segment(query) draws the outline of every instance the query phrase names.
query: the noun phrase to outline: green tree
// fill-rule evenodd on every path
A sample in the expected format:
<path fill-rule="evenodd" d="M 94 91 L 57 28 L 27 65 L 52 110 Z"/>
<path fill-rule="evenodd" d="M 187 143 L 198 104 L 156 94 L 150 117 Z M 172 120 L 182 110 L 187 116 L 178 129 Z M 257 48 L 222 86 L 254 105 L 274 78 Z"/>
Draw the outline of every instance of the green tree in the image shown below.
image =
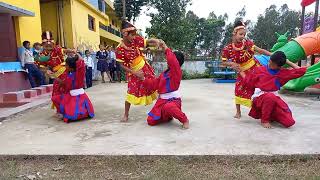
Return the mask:
<path fill-rule="evenodd" d="M 270 50 L 275 43 L 276 43 L 277 39 L 275 32 L 278 32 L 279 34 L 283 34 L 287 31 L 289 31 L 292 37 L 293 36 L 295 35 L 294 30 L 295 32 L 295 28 L 300 26 L 300 12 L 294 11 L 295 10 L 290 10 L 286 4 L 283 4 L 278 10 L 275 5 L 271 5 L 270 7 L 266 9 L 264 14 L 263 15 L 259 15 L 257 22 L 254 27 L 252 37 L 257 45 L 265 49 Z"/>
<path fill-rule="evenodd" d="M 140 15 L 141 11 L 141 8 L 147 4 L 148 2 L 148 0 L 126 0 L 125 3 L 126 17 L 128 21 L 134 20 L 132 21 L 135 22 L 136 18 Z M 114 8 L 115 6 L 116 15 L 120 18 L 124 17 L 123 16 L 123 7 L 122 0 L 114 0 Z"/>
<path fill-rule="evenodd" d="M 152 36 L 163 39 L 168 45 L 170 47 L 183 50 L 182 49 L 186 48 L 189 43 L 190 46 L 190 38 L 194 32 L 193 33 L 193 29 L 189 29 L 190 23 L 185 19 L 186 13 L 186 8 L 190 3 L 191 0 L 150 0 L 149 6 L 157 10 L 157 12 L 151 13 L 149 15 L 151 18 L 151 27 L 146 29 L 146 33 L 150 36 Z"/>
<path fill-rule="evenodd" d="M 200 44 L 201 49 L 203 50 L 206 56 L 211 56 L 216 57 L 217 53 L 219 50 L 218 46 L 221 41 L 224 30 L 225 23 L 227 19 L 227 15 L 226 14 L 222 16 L 217 17 L 214 12 L 211 12 L 206 20 L 199 25 L 201 25 L 203 29 L 200 33 L 202 40 Z"/>

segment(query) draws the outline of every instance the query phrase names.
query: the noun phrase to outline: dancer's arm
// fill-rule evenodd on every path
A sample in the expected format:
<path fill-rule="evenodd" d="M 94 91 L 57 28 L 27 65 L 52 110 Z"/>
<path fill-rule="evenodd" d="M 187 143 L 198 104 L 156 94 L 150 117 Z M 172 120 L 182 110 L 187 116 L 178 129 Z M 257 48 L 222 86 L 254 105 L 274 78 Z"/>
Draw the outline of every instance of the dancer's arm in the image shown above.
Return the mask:
<path fill-rule="evenodd" d="M 141 71 L 135 71 L 123 65 L 124 64 L 120 62 L 121 67 L 128 73 L 132 74 L 136 76 L 141 80 L 142 80 L 146 79 L 144 77 L 144 73 Z"/>
<path fill-rule="evenodd" d="M 268 51 L 257 46 L 254 46 L 254 50 L 260 54 L 265 54 L 263 55 L 271 56 L 272 54 L 272 53 Z"/>
<path fill-rule="evenodd" d="M 295 69 L 299 69 L 301 67 L 292 62 L 288 60 L 286 60 L 286 64 Z"/>

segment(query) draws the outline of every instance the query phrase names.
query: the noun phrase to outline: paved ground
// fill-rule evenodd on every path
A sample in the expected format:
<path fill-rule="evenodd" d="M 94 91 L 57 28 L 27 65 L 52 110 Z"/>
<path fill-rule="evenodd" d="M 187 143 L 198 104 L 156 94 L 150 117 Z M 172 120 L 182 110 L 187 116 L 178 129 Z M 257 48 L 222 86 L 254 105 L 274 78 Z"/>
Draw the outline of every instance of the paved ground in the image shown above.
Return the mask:
<path fill-rule="evenodd" d="M 123 102 L 126 89 L 125 84 L 102 84 L 94 87 L 88 91 L 96 111 L 95 119 L 67 124 L 54 118 L 53 112 L 48 105 L 34 109 L 2 122 L 0 126 L 0 154 L 96 154 L 127 155 L 131 154 L 146 155 L 160 155 L 164 154 L 175 155 L 226 155 L 257 154 L 261 155 L 282 154 L 318 154 L 320 150 L 320 137 L 319 133 L 320 125 L 319 101 L 314 101 L 310 98 L 289 96 L 284 97 L 289 104 L 297 122 L 293 128 L 285 129 L 274 123 L 275 128 L 270 130 L 262 128 L 257 120 L 250 119 L 246 114 L 241 121 L 233 119 L 234 108 L 233 101 L 233 84 L 215 84 L 208 80 L 192 80 L 182 82 L 183 107 L 191 122 L 191 129 L 183 131 L 177 121 L 155 127 L 148 127 L 145 121 L 147 111 L 152 107 L 133 107 L 130 122 L 125 124 L 119 122 L 123 111 Z M 245 115 L 249 110 L 244 110 Z"/>

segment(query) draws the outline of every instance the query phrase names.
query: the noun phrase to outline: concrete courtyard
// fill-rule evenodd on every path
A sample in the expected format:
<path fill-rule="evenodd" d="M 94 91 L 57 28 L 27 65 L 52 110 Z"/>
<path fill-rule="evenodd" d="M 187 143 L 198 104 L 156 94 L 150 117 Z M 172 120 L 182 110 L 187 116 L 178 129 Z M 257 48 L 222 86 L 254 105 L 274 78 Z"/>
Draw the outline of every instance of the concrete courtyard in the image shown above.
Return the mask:
<path fill-rule="evenodd" d="M 182 130 L 178 121 L 153 127 L 149 127 L 146 123 L 146 114 L 151 107 L 132 107 L 129 123 L 120 123 L 123 111 L 123 105 L 126 89 L 126 84 L 100 84 L 87 91 L 94 105 L 96 115 L 94 119 L 81 121 L 67 124 L 55 118 L 49 104 L 33 109 L 4 121 L 0 125 L 0 154 L 25 154 L 46 155 L 51 154 L 72 155 L 77 154 L 102 155 L 253 155 L 296 154 L 320 154 L 320 102 L 308 97 L 283 96 L 290 106 L 296 120 L 296 125 L 288 130 L 273 123 L 274 129 L 265 129 L 260 126 L 260 122 L 247 116 L 248 109 L 243 108 L 243 117 L 240 121 L 233 118 L 234 111 L 233 96 L 234 84 L 216 84 L 209 80 L 193 80 L 183 81 L 181 88 L 183 99 L 183 109 L 190 119 L 190 130 Z"/>

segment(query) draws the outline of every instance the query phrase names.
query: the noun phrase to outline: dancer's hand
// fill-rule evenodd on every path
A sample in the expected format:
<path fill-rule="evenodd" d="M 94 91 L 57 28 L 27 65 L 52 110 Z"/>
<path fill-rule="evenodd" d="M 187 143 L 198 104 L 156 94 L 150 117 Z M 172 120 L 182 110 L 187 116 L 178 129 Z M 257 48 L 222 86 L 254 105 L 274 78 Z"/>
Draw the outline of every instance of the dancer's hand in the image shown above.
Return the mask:
<path fill-rule="evenodd" d="M 232 63 L 231 66 L 231 68 L 238 72 L 240 72 L 241 68 L 240 70 L 240 65 L 236 63 Z"/>
<path fill-rule="evenodd" d="M 168 48 L 165 42 L 161 39 L 159 39 L 159 46 L 164 50 Z"/>
<path fill-rule="evenodd" d="M 64 83 L 61 79 L 57 78 L 55 80 L 59 83 L 59 87 L 60 86 L 64 85 Z"/>
<path fill-rule="evenodd" d="M 50 76 L 52 76 L 54 74 L 51 70 L 47 70 L 46 73 Z"/>
<path fill-rule="evenodd" d="M 133 74 L 136 76 L 141 80 L 142 80 L 146 79 L 144 78 L 144 74 L 142 70 L 138 70 L 140 71 L 137 71 Z"/>

